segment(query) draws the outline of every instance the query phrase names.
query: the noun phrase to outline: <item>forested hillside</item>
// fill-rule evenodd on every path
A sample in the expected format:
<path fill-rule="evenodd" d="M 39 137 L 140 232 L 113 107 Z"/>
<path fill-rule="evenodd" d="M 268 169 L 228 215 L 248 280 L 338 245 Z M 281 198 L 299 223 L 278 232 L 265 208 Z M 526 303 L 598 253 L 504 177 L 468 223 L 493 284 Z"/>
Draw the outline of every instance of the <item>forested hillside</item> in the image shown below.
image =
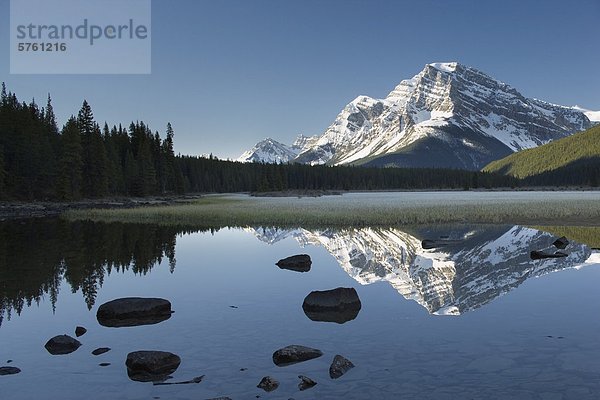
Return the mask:
<path fill-rule="evenodd" d="M 483 171 L 506 174 L 523 180 L 524 184 L 537 185 L 583 185 L 598 186 L 600 179 L 600 124 L 587 130 L 549 143 L 535 148 L 521 151 L 499 160 L 492 162 L 485 167 Z"/>
<path fill-rule="evenodd" d="M 45 106 L 19 101 L 14 93 L 8 92 L 3 83 L 0 102 L 0 198 L 26 200 L 57 200 L 66 201 L 84 198 L 99 198 L 111 196 L 140 196 L 195 192 L 222 192 L 265 191 L 295 189 L 364 190 L 405 189 L 503 187 L 515 186 L 520 183 L 514 178 L 493 173 L 431 168 L 413 169 L 314 166 L 291 164 L 242 163 L 194 156 L 174 155 L 174 132 L 170 123 L 162 136 L 141 121 L 110 126 L 96 122 L 91 106 L 84 100 L 80 110 L 59 129 L 49 95 Z"/>

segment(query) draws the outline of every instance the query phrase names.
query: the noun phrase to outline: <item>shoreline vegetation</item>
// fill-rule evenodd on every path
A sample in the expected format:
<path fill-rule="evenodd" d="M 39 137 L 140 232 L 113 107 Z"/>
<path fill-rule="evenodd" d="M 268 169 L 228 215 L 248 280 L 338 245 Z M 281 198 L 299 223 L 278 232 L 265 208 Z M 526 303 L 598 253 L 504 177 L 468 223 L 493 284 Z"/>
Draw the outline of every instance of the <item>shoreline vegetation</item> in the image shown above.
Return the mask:
<path fill-rule="evenodd" d="M 404 192 L 398 193 L 379 192 L 375 193 L 350 193 L 320 197 L 253 197 L 241 194 L 211 195 L 181 203 L 165 205 L 153 205 L 130 208 L 68 210 L 62 216 L 68 220 L 87 220 L 103 222 L 122 222 L 185 226 L 230 227 L 269 226 L 287 228 L 335 228 L 386 227 L 414 225 L 463 223 L 474 224 L 511 224 L 535 226 L 600 226 L 600 192 L 591 192 L 582 199 L 581 192 L 534 192 L 534 196 L 526 192 L 469 192 L 467 196 L 462 192 L 437 192 Z M 376 200 L 373 196 L 381 196 Z"/>

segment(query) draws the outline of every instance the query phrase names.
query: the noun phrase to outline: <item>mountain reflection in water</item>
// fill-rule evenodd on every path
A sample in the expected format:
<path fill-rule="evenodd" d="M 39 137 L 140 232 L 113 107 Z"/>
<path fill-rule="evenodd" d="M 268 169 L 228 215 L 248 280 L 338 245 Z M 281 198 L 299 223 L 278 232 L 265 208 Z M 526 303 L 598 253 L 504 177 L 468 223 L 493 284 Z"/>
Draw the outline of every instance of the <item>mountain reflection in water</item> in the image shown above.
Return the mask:
<path fill-rule="evenodd" d="M 523 283 L 526 279 L 585 264 L 592 253 L 590 247 L 572 241 L 566 249 L 569 257 L 532 261 L 529 256 L 531 250 L 551 250 L 556 236 L 540 230 L 518 226 L 454 226 L 450 227 L 429 227 L 403 230 L 395 228 L 369 228 L 334 230 L 284 230 L 272 228 L 245 229 L 265 243 L 274 243 L 286 238 L 294 238 L 301 246 L 312 245 L 323 246 L 349 275 L 362 285 L 387 280 L 404 298 L 414 300 L 434 314 L 457 315 L 480 307 Z M 72 293 L 81 290 L 88 309 L 93 307 L 106 274 L 130 271 L 137 275 L 143 275 L 166 258 L 172 273 L 175 269 L 176 240 L 179 235 L 209 231 L 215 233 L 216 229 L 197 229 L 139 224 L 72 222 L 54 219 L 0 223 L 0 321 L 47 297 L 55 307 L 61 284 L 68 284 Z M 450 245 L 425 251 L 420 244 L 423 239 L 438 239 L 442 237 L 448 240 Z"/>
<path fill-rule="evenodd" d="M 364 285 L 385 280 L 407 299 L 414 300 L 434 315 L 458 315 L 480 307 L 517 287 L 530 278 L 582 265 L 590 258 L 592 251 L 588 246 L 571 241 L 566 249 L 567 257 L 532 261 L 529 254 L 533 250 L 544 250 L 554 252 L 553 242 L 557 236 L 540 230 L 519 226 L 455 226 L 416 228 L 409 233 L 399 229 L 370 228 L 312 231 L 307 230 L 249 229 L 261 241 L 272 244 L 287 237 L 293 236 L 302 246 L 311 245 L 323 246 L 352 278 Z M 421 242 L 424 238 L 445 239 L 449 245 L 429 250 L 423 249 Z"/>

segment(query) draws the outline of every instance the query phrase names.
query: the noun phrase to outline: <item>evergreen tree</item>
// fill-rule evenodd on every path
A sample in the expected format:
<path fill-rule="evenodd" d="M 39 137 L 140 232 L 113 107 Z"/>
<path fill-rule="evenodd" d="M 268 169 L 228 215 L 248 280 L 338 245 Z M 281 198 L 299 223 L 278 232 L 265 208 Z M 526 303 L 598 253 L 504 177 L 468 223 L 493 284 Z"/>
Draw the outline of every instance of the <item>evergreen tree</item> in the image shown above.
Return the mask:
<path fill-rule="evenodd" d="M 0 198 L 3 198 L 5 194 L 5 184 L 4 184 L 6 176 L 6 172 L 4 164 L 4 155 L 3 150 L 0 146 Z"/>
<path fill-rule="evenodd" d="M 108 160 L 105 147 L 100 128 L 96 123 L 91 136 L 90 146 L 91 152 L 90 164 L 89 168 L 91 175 L 90 187 L 91 191 L 88 193 L 93 197 L 103 197 L 108 194 L 109 178 L 108 174 L 109 170 Z"/>
<path fill-rule="evenodd" d="M 81 108 L 78 114 L 77 121 L 79 132 L 81 136 L 82 156 L 82 189 L 81 191 L 83 196 L 91 196 L 93 192 L 93 169 L 92 138 L 94 127 L 94 119 L 92 110 L 88 102 L 84 100 Z"/>
<path fill-rule="evenodd" d="M 8 95 L 6 90 L 6 86 L 4 82 L 2 82 L 0 96 L 0 105 L 3 106 L 7 105 L 8 103 Z"/>
<path fill-rule="evenodd" d="M 58 134 L 58 128 L 53 108 L 51 101 L 51 97 L 48 93 L 47 104 L 44 116 L 44 122 L 46 126 L 50 133 L 54 135 Z"/>
<path fill-rule="evenodd" d="M 74 117 L 71 117 L 62 129 L 61 140 L 62 153 L 59 164 L 60 168 L 60 175 L 58 181 L 58 197 L 62 200 L 70 200 L 77 199 L 81 196 L 82 165 L 83 167 L 82 156 L 81 137 L 79 131 L 78 124 Z"/>

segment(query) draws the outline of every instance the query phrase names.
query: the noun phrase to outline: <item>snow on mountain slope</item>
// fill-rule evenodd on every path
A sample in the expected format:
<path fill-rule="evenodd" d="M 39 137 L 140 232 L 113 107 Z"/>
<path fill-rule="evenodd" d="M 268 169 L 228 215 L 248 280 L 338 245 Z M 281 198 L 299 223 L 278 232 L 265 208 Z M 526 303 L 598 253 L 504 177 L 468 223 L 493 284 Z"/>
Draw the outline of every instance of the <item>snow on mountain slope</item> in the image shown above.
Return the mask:
<path fill-rule="evenodd" d="M 253 148 L 243 153 L 236 161 L 243 162 L 254 162 L 277 163 L 286 163 L 294 160 L 297 156 L 305 147 L 313 145 L 317 138 L 315 137 L 307 137 L 303 135 L 299 135 L 291 146 L 286 145 L 270 138 L 265 139 L 256 144 Z"/>
<path fill-rule="evenodd" d="M 377 99 L 367 96 L 359 96 L 346 106 L 322 135 L 302 147 L 294 161 L 309 164 L 333 164 L 364 163 L 380 157 L 401 153 L 415 147 L 422 148 L 421 153 L 415 153 L 419 166 L 428 165 L 431 146 L 444 147 L 441 153 L 456 154 L 457 161 L 449 164 L 468 169 L 479 169 L 488 162 L 519 150 L 534 147 L 591 127 L 591 122 L 581 109 L 565 107 L 523 97 L 517 90 L 473 68 L 453 62 L 428 64 L 421 72 L 410 79 L 401 81 L 384 99 Z"/>
<path fill-rule="evenodd" d="M 600 123 L 600 111 L 593 111 L 579 107 L 577 105 L 572 108 L 584 113 L 590 121 L 597 123 Z"/>

